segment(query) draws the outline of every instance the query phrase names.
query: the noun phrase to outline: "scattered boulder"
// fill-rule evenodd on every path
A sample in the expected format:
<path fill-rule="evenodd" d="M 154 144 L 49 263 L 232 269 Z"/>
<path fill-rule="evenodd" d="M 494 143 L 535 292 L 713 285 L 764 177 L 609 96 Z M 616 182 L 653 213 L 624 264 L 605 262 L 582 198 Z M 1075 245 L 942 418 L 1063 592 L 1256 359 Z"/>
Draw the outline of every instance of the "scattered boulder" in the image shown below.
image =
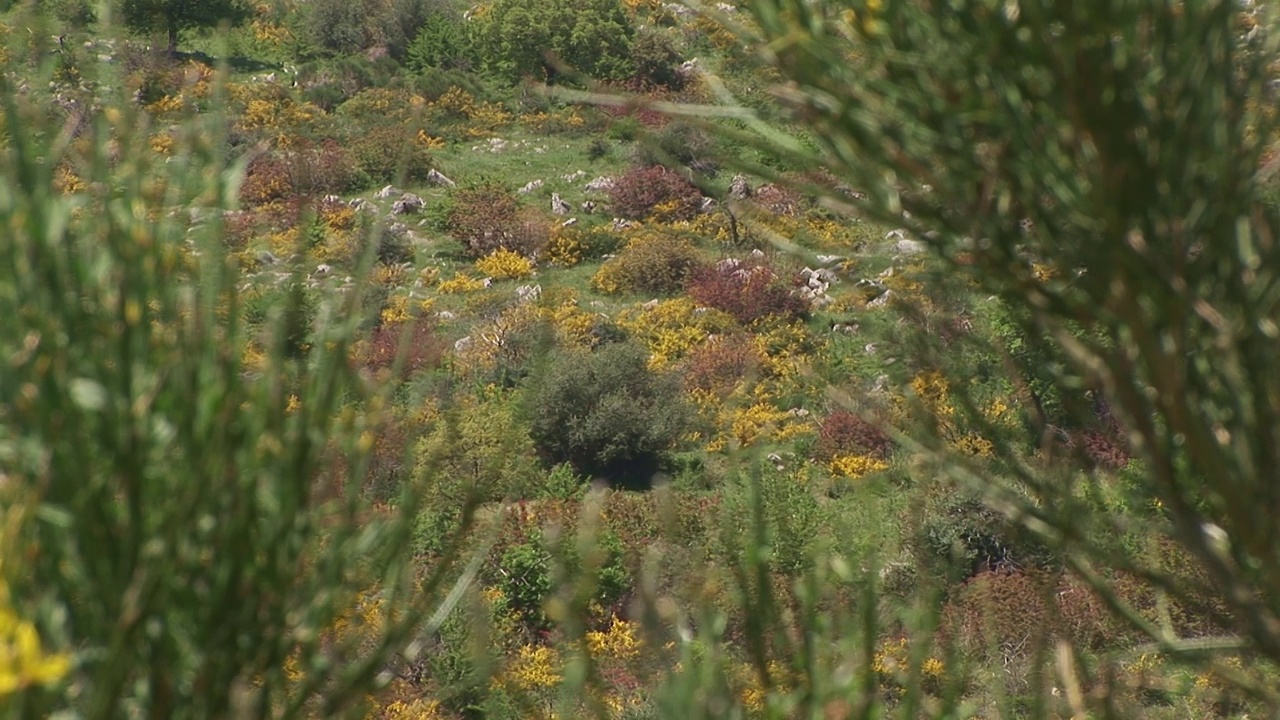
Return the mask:
<path fill-rule="evenodd" d="M 521 187 L 518 191 L 521 194 L 528 194 L 543 186 L 544 181 L 540 179 L 535 179 Z"/>
<path fill-rule="evenodd" d="M 551 201 L 551 208 L 554 215 L 565 216 L 571 212 L 571 208 L 568 203 L 563 200 L 559 193 L 553 193 Z"/>
<path fill-rule="evenodd" d="M 592 180 L 585 184 L 584 189 L 589 192 L 605 192 L 612 188 L 616 182 L 615 178 L 607 176 L 601 176 Z"/>
<path fill-rule="evenodd" d="M 388 184 L 375 193 L 374 197 L 378 199 L 388 199 L 397 194 L 401 193 L 401 191 L 397 189 L 392 185 Z"/>
<path fill-rule="evenodd" d="M 751 197 L 752 190 L 745 175 L 737 174 L 732 178 L 729 190 L 729 197 L 736 200 L 744 200 Z"/>
<path fill-rule="evenodd" d="M 521 285 L 516 290 L 517 302 L 530 302 L 538 299 L 541 295 L 542 289 L 540 285 Z"/>
<path fill-rule="evenodd" d="M 577 170 L 575 172 L 563 175 L 562 179 L 567 182 L 575 182 L 581 178 L 585 177 L 588 174 L 582 170 Z"/>
<path fill-rule="evenodd" d="M 896 251 L 905 255 L 914 255 L 926 252 L 927 246 L 924 242 L 907 238 L 897 240 L 894 247 Z"/>
<path fill-rule="evenodd" d="M 589 200 L 582 202 L 581 207 L 582 212 L 590 214 L 596 209 L 596 202 Z"/>
<path fill-rule="evenodd" d="M 412 193 L 405 192 L 392 205 L 392 215 L 401 215 L 419 212 L 425 205 L 424 199 Z"/>
<path fill-rule="evenodd" d="M 455 187 L 456 183 L 442 173 L 435 169 L 431 169 L 426 176 L 426 182 L 432 185 L 450 187 Z"/>

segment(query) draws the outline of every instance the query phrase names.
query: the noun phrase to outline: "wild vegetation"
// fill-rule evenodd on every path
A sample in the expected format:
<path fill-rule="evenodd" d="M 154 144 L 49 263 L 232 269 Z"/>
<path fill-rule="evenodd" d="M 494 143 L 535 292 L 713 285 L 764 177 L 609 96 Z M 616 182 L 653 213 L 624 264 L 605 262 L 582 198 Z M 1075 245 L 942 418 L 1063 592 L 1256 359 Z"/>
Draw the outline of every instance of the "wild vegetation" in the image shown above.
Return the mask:
<path fill-rule="evenodd" d="M 652 1 L 281 0 L 255 3 L 61 1 L 6 8 L 0 19 L 0 215 L 7 240 L 0 254 L 0 717 L 696 718 L 1055 717 L 1248 718 L 1280 713 L 1280 565 L 1274 533 L 1277 394 L 1270 366 L 1276 346 L 1273 51 L 1264 8 L 1231 3 L 735 2 L 702 9 Z"/>

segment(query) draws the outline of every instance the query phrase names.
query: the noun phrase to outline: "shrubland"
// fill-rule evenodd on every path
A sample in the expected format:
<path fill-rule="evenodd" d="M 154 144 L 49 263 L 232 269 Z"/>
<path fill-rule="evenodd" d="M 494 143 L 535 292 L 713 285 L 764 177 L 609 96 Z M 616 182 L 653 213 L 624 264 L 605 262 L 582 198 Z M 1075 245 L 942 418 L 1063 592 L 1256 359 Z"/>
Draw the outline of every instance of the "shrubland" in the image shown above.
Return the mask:
<path fill-rule="evenodd" d="M 495 0 L 469 7 L 442 0 L 286 1 L 192 11 L 158 26 L 167 2 L 118 17 L 67 1 L 5 10 L 0 26 L 3 261 L 0 435 L 0 715 L 111 717 L 1243 717 L 1276 712 L 1274 482 L 1275 213 L 1269 7 L 1142 2 L 1073 7 L 1050 3 L 728 3 L 700 10 L 653 2 Z"/>

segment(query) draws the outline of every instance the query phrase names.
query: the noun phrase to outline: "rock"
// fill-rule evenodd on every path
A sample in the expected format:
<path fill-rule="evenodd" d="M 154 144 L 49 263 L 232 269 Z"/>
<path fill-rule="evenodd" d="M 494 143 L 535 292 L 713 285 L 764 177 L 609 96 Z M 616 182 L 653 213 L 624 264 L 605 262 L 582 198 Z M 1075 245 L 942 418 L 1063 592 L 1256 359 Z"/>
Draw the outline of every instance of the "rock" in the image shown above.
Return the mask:
<path fill-rule="evenodd" d="M 922 253 L 927 250 L 927 245 L 921 241 L 903 238 L 897 241 L 894 246 L 896 251 L 905 255 L 914 255 Z"/>
<path fill-rule="evenodd" d="M 584 190 L 590 192 L 604 192 L 612 188 L 616 182 L 614 178 L 607 176 L 600 176 L 590 181 L 584 185 Z"/>
<path fill-rule="evenodd" d="M 888 240 L 890 239 L 899 240 L 907 237 L 905 229 L 898 228 L 889 231 L 885 234 L 884 239 Z"/>
<path fill-rule="evenodd" d="M 633 221 L 621 218 L 614 218 L 611 226 L 614 231 L 622 231 L 633 227 L 636 225 Z"/>
<path fill-rule="evenodd" d="M 563 175 L 562 179 L 567 182 L 575 182 L 579 179 L 586 176 L 586 172 L 582 170 L 577 170 L 575 172 Z"/>
<path fill-rule="evenodd" d="M 845 260 L 845 257 L 837 255 L 820 254 L 815 257 L 819 262 L 825 266 L 831 267 L 829 266 L 837 265 Z"/>
<path fill-rule="evenodd" d="M 703 199 L 698 211 L 705 214 L 710 212 L 716 207 L 716 202 L 713 198 L 707 197 Z"/>
<path fill-rule="evenodd" d="M 729 190 L 729 195 L 732 199 L 741 200 L 745 200 L 751 196 L 752 190 L 745 175 L 737 174 L 732 178 Z"/>
<path fill-rule="evenodd" d="M 660 304 L 660 300 L 656 299 L 652 299 L 642 304 L 642 309 L 649 310 L 657 308 Z"/>
<path fill-rule="evenodd" d="M 387 199 L 401 192 L 392 185 L 388 184 L 375 193 L 374 197 L 378 199 Z"/>
<path fill-rule="evenodd" d="M 581 207 L 582 212 L 589 214 L 593 212 L 596 208 L 596 202 L 589 200 L 582 202 Z"/>
<path fill-rule="evenodd" d="M 553 214 L 561 216 L 567 215 L 571 212 L 571 208 L 568 203 L 563 200 L 559 193 L 553 193 L 551 201 L 551 207 Z"/>
<path fill-rule="evenodd" d="M 543 186 L 544 181 L 540 179 L 534 179 L 517 190 L 521 194 L 528 194 Z"/>
<path fill-rule="evenodd" d="M 540 297 L 542 290 L 540 285 L 522 285 L 516 289 L 517 302 L 529 302 L 537 299 Z"/>
<path fill-rule="evenodd" d="M 452 320 L 456 318 L 456 314 L 450 311 L 442 310 L 437 313 L 436 316 L 439 320 L 448 321 Z"/>
<path fill-rule="evenodd" d="M 864 352 L 868 355 L 874 355 L 877 351 L 877 347 L 876 343 L 868 343 L 864 348 Z"/>
<path fill-rule="evenodd" d="M 278 263 L 279 259 L 272 253 L 268 251 L 262 251 L 257 256 L 257 260 L 264 265 L 273 265 Z"/>
<path fill-rule="evenodd" d="M 318 276 L 323 276 L 328 275 L 331 271 L 331 266 L 327 264 L 322 263 L 317 266 L 315 270 L 314 274 Z"/>
<path fill-rule="evenodd" d="M 474 339 L 470 336 L 465 336 L 455 341 L 454 346 L 455 352 L 464 352 L 474 344 Z"/>
<path fill-rule="evenodd" d="M 430 184 L 437 186 L 455 187 L 456 183 L 442 173 L 435 169 L 431 169 L 426 176 L 426 181 Z"/>
<path fill-rule="evenodd" d="M 348 203 L 349 207 L 353 208 L 358 212 L 376 212 L 378 207 L 363 198 L 355 198 Z"/>
<path fill-rule="evenodd" d="M 751 250 L 750 255 L 755 258 L 761 258 L 765 257 L 764 251 L 758 248 Z"/>
<path fill-rule="evenodd" d="M 868 303 L 866 307 L 881 307 L 887 304 L 893 295 L 893 290 L 886 290 L 883 294 Z"/>
<path fill-rule="evenodd" d="M 392 204 L 392 215 L 401 215 L 419 212 L 425 205 L 424 199 L 414 194 L 406 192 Z"/>
<path fill-rule="evenodd" d="M 562 227 L 568 227 L 574 225 L 578 222 L 577 218 L 569 218 L 562 223 Z"/>

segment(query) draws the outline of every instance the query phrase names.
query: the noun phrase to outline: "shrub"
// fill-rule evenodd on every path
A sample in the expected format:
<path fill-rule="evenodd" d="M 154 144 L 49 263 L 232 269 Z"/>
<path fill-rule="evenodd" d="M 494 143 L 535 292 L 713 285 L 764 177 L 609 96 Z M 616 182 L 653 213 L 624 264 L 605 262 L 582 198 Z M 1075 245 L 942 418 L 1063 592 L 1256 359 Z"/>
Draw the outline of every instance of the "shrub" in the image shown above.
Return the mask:
<path fill-rule="evenodd" d="M 807 305 L 766 261 L 755 259 L 743 260 L 727 259 L 712 266 L 703 266 L 693 273 L 688 286 L 688 294 L 700 304 L 722 310 L 746 326 L 767 318 L 797 319 L 807 314 Z"/>
<path fill-rule="evenodd" d="M 432 324 L 418 319 L 407 334 L 404 324 L 381 325 L 373 330 L 363 348 L 359 358 L 362 365 L 374 371 L 391 370 L 403 346 L 405 354 L 403 364 L 400 369 L 400 379 L 405 379 L 420 370 L 438 367 L 444 356 L 447 345 L 436 333 Z"/>
<path fill-rule="evenodd" d="M 428 16 L 409 45 L 406 52 L 406 66 L 411 70 L 419 73 L 431 69 L 465 69 L 469 64 L 467 39 L 460 18 L 452 17 L 441 8 Z"/>
<path fill-rule="evenodd" d="M 910 528 L 908 544 L 918 567 L 950 582 L 963 580 L 985 571 L 1015 568 L 1054 567 L 1060 560 L 1025 528 L 1014 525 L 972 493 L 939 484 L 926 490 L 907 512 L 906 525 Z"/>
<path fill-rule="evenodd" d="M 542 372 L 534 380 L 527 403 L 530 419 L 530 433 L 541 454 L 551 462 L 569 462 L 582 473 L 601 476 L 618 481 L 647 481 L 663 453 L 673 448 L 688 426 L 691 416 L 674 377 L 656 374 L 649 369 L 646 350 L 630 343 L 611 343 L 592 350 L 561 350 L 549 357 Z"/>
<path fill-rule="evenodd" d="M 820 459 L 829 460 L 841 455 L 859 455 L 863 454 L 882 459 L 888 457 L 894 446 L 889 437 L 872 424 L 853 413 L 843 410 L 837 410 L 827 415 L 820 425 L 818 441 L 815 450 L 815 455 Z"/>
<path fill-rule="evenodd" d="M 714 176 L 718 168 L 716 158 L 719 152 L 713 138 L 702 128 L 684 121 L 674 121 L 661 125 L 646 142 L 637 148 L 636 159 L 641 166 L 656 166 L 671 163 L 677 163 L 699 173 Z"/>
<path fill-rule="evenodd" d="M 651 30 L 639 32 L 633 44 L 631 54 L 631 62 L 634 69 L 633 79 L 643 87 L 658 87 L 679 91 L 685 85 L 686 77 L 680 70 L 681 56 L 666 36 Z"/>
<path fill-rule="evenodd" d="M 525 256 L 531 256 L 546 243 L 550 231 L 545 222 L 534 213 L 523 211 L 514 195 L 505 188 L 494 183 L 484 183 L 468 188 L 460 188 L 452 193 L 447 225 L 448 231 L 464 244 L 468 255 L 475 257 L 485 256 L 500 248 Z"/>
<path fill-rule="evenodd" d="M 295 193 L 293 185 L 293 176 L 289 165 L 278 155 L 260 155 L 250 161 L 240 188 L 240 200 L 247 205 L 259 205 L 292 197 Z"/>
<path fill-rule="evenodd" d="M 368 186 L 369 178 L 347 149 L 335 139 L 327 138 L 318 143 L 302 140 L 283 155 L 291 187 L 296 194 L 306 196 L 333 194 L 344 194 Z"/>
<path fill-rule="evenodd" d="M 614 213 L 620 217 L 639 220 L 649 217 L 659 205 L 663 207 L 668 220 L 688 220 L 696 216 L 701 208 L 702 198 L 700 191 L 684 178 L 662 166 L 655 166 L 633 168 L 617 178 L 607 192 Z"/>
<path fill-rule="evenodd" d="M 403 182 L 420 182 L 425 181 L 434 164 L 429 148 L 403 127 L 396 125 L 377 125 L 355 136 L 351 143 L 351 152 L 359 169 L 375 183 L 402 182 L 400 174 L 403 170 Z"/>
<path fill-rule="evenodd" d="M 475 266 L 477 270 L 484 275 L 496 279 L 522 279 L 533 275 L 533 263 L 525 257 L 507 249 L 501 248 L 476 261 Z"/>
<path fill-rule="evenodd" d="M 685 388 L 725 395 L 732 391 L 742 379 L 758 371 L 761 363 L 760 353 L 748 336 L 742 334 L 725 337 L 717 337 L 702 344 L 691 351 L 681 367 Z"/>
<path fill-rule="evenodd" d="M 701 263 L 701 256 L 691 242 L 681 237 L 656 231 L 643 230 L 634 236 L 620 254 L 606 262 L 592 279 L 593 286 L 605 293 L 629 292 L 670 295 L 680 292 Z"/>

